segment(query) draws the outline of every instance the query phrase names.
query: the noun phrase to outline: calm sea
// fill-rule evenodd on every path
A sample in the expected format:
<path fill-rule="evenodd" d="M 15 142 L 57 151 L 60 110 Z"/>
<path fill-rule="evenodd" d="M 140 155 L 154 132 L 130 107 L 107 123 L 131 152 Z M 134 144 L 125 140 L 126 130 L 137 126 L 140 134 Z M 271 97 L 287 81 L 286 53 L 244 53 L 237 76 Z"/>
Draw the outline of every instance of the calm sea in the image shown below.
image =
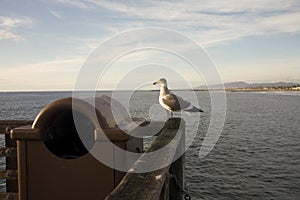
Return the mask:
<path fill-rule="evenodd" d="M 195 120 L 200 120 L 197 135 L 186 154 L 186 170 L 185 177 L 186 187 L 193 199 L 300 199 L 300 93 L 282 92 L 250 93 L 227 93 L 227 111 L 225 124 L 221 135 L 213 150 L 204 158 L 199 159 L 198 153 L 207 130 L 210 116 L 210 100 L 208 92 L 196 92 L 201 108 L 206 111 L 200 118 L 188 115 L 186 131 L 194 128 Z M 45 105 L 56 99 L 71 96 L 70 92 L 20 92 L 16 93 L 0 93 L 0 119 L 33 119 Z M 166 115 L 159 106 L 153 107 L 158 101 L 158 92 L 143 91 L 132 94 L 124 91 L 119 94 L 124 97 L 124 102 L 130 98 L 128 108 L 132 116 L 152 118 L 151 113 L 163 119 Z M 177 93 L 189 100 L 189 93 L 182 91 Z M 0 161 L 3 168 L 4 161 Z"/>

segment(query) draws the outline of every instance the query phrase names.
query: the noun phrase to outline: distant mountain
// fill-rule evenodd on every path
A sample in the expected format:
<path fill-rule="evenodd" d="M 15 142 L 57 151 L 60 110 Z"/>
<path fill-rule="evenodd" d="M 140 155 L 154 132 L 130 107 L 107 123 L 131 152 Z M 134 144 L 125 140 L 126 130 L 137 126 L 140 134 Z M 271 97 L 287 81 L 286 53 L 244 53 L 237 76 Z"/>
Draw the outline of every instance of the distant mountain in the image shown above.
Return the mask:
<path fill-rule="evenodd" d="M 245 88 L 249 86 L 249 84 L 245 82 L 228 82 L 230 83 L 225 83 L 224 86 L 226 88 Z"/>
<path fill-rule="evenodd" d="M 248 84 L 249 86 L 247 87 L 268 87 L 266 88 L 271 87 L 290 87 L 292 86 L 299 85 L 299 83 L 285 82 L 276 82 L 274 83 L 258 83 Z"/>
<path fill-rule="evenodd" d="M 276 87 L 289 87 L 297 85 L 300 85 L 299 83 L 285 82 L 266 83 L 251 83 L 251 84 L 241 81 L 239 82 L 234 82 L 224 83 L 224 86 L 226 89 L 231 88 L 256 88 L 263 87 L 267 88 Z M 210 86 L 213 89 L 219 89 L 223 88 L 223 85 L 219 84 L 218 84 Z M 199 86 L 194 89 L 207 89 L 207 87 L 205 86 Z"/>

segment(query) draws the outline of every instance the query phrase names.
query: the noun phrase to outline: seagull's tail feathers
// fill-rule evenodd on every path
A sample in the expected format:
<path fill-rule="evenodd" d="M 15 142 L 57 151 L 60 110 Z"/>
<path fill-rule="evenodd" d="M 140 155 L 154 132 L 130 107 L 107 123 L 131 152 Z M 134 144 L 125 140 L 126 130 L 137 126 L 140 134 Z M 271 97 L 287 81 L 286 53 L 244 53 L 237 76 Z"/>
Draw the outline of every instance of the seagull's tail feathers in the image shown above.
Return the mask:
<path fill-rule="evenodd" d="M 205 112 L 203 110 L 193 106 L 193 107 L 190 108 L 190 107 L 186 109 L 184 109 L 184 111 L 189 112 Z"/>

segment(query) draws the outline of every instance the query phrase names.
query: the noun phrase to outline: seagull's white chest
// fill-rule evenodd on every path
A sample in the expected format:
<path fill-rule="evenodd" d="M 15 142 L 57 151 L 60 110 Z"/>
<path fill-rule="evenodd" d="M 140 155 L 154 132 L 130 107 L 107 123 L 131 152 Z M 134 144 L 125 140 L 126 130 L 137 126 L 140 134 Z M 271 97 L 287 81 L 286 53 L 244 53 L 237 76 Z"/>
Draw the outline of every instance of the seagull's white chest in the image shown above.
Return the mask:
<path fill-rule="evenodd" d="M 171 111 L 172 109 L 167 105 L 163 102 L 163 98 L 161 95 L 159 98 L 159 102 L 162 107 L 167 110 Z"/>

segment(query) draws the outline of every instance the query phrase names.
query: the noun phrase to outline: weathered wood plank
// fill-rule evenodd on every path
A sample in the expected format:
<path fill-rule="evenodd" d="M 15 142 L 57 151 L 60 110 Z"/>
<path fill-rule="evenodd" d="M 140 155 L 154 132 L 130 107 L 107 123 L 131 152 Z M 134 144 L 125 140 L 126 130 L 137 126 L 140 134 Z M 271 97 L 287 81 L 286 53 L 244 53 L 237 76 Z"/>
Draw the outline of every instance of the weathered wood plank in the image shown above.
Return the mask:
<path fill-rule="evenodd" d="M 180 118 L 172 118 L 167 121 L 163 129 L 151 146 L 140 158 L 135 164 L 130 171 L 132 173 L 127 173 L 120 183 L 111 194 L 106 197 L 106 200 L 115 200 L 119 199 L 132 200 L 136 199 L 151 200 L 158 200 L 162 196 L 168 196 L 166 195 L 161 195 L 162 190 L 168 176 L 169 165 L 172 161 L 174 157 L 177 148 L 181 143 L 182 137 L 182 133 L 183 133 L 181 129 L 178 130 L 181 120 Z M 147 165 L 151 165 L 156 167 L 159 169 L 152 172 L 142 173 L 135 173 L 143 169 L 147 169 Z M 158 154 L 152 154 L 150 153 L 161 149 L 164 148 L 164 150 Z M 149 158 L 151 161 L 149 164 Z"/>
<path fill-rule="evenodd" d="M 8 127 L 13 128 L 21 126 L 29 125 L 33 123 L 33 121 L 31 120 L 0 120 L 0 134 L 5 134 L 7 126 Z"/>
<path fill-rule="evenodd" d="M 16 193 L 0 192 L 0 199 L 3 200 L 18 200 L 18 194 Z"/>
<path fill-rule="evenodd" d="M 144 137 L 155 136 L 159 134 L 161 132 L 165 125 L 162 121 L 153 121 L 149 122 L 146 123 L 149 123 L 145 126 L 140 126 L 135 129 L 134 130 L 130 132 L 130 135 L 137 137 Z"/>
<path fill-rule="evenodd" d="M 17 179 L 18 174 L 17 170 L 0 170 L 0 179 Z"/>
<path fill-rule="evenodd" d="M 185 188 L 184 182 L 185 183 L 184 179 L 185 159 L 185 137 L 182 137 L 182 139 L 179 144 L 177 149 L 176 152 L 177 155 L 182 155 L 176 161 L 172 163 L 171 167 L 175 176 L 175 177 L 170 178 L 169 187 L 169 198 L 173 200 L 181 200 L 183 199 L 183 195 L 181 190 Z M 185 132 L 185 129 L 182 129 L 183 132 Z M 177 182 L 175 179 L 176 176 Z M 182 134 L 185 135 L 185 134 L 186 133 Z M 180 186 L 177 185 L 179 184 Z"/>
<path fill-rule="evenodd" d="M 17 156 L 17 152 L 15 147 L 0 147 L 0 157 L 15 157 Z"/>

